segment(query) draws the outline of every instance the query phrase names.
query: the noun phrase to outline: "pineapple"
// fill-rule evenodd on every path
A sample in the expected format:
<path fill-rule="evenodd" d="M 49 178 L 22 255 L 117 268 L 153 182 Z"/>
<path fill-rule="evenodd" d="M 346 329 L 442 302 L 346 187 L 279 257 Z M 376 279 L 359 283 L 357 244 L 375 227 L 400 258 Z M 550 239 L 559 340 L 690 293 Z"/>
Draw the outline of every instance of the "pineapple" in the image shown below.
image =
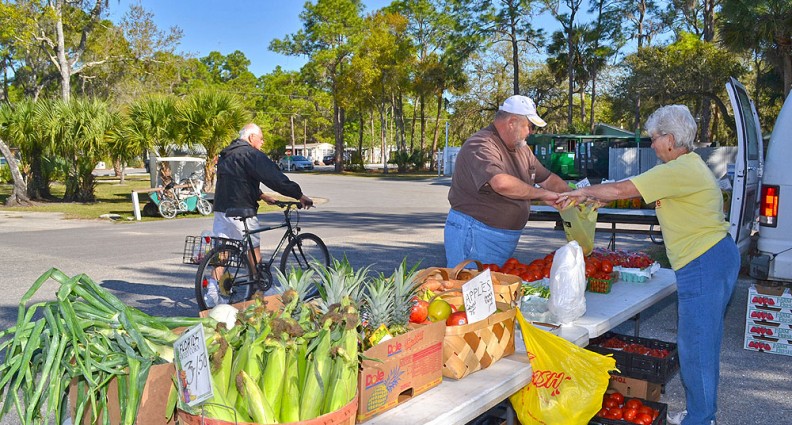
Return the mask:
<path fill-rule="evenodd" d="M 384 335 L 380 335 L 373 340 L 371 338 L 377 330 L 383 326 L 387 328 L 392 324 L 392 317 L 394 309 L 394 286 L 391 278 L 381 275 L 370 280 L 366 285 L 367 291 L 363 296 L 365 305 L 364 310 L 364 314 L 366 318 L 365 335 L 365 342 L 375 346 Z"/>
<path fill-rule="evenodd" d="M 313 266 L 321 278 L 321 284 L 319 290 L 322 300 L 318 302 L 319 310 L 323 313 L 327 313 L 330 309 L 331 305 L 340 303 L 343 298 L 348 296 L 358 306 L 361 302 L 361 296 L 363 284 L 368 275 L 369 266 L 355 271 L 346 258 L 342 260 L 333 259 L 333 264 L 327 268 L 320 265 Z"/>
<path fill-rule="evenodd" d="M 407 327 L 413 304 L 413 298 L 416 296 L 421 283 L 416 281 L 417 270 L 417 264 L 408 270 L 406 264 L 406 257 L 394 272 L 391 278 L 394 289 L 392 323 L 389 327 L 392 334 L 397 335 L 405 333 L 409 330 Z"/>
<path fill-rule="evenodd" d="M 398 384 L 403 373 L 398 366 L 389 372 L 388 377 L 382 382 L 375 385 L 374 390 L 371 394 L 367 403 L 367 411 L 370 412 L 384 406 L 390 393 Z"/>

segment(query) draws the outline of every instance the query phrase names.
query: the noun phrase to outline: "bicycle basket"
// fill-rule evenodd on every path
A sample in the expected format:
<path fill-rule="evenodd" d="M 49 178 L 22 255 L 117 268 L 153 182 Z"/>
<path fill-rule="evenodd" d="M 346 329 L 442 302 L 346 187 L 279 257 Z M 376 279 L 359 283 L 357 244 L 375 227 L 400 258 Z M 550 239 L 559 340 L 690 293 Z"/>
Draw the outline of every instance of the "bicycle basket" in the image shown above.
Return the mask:
<path fill-rule="evenodd" d="M 219 237 L 207 236 L 186 236 L 183 254 L 183 264 L 191 264 L 198 265 L 204 257 L 206 255 L 214 248 L 223 244 L 231 244 L 241 246 L 242 242 L 238 240 Z"/>

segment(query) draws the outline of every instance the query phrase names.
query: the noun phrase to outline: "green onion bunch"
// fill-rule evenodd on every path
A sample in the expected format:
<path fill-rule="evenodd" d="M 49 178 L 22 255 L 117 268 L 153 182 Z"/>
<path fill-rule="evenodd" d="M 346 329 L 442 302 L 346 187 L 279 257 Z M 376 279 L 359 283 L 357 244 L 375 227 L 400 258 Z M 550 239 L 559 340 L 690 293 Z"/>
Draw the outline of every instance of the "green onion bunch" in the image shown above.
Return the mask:
<path fill-rule="evenodd" d="M 134 424 L 149 369 L 152 365 L 173 362 L 173 344 L 179 335 L 174 329 L 203 324 L 207 340 L 217 341 L 219 335 L 215 330 L 217 322 L 210 318 L 154 317 L 127 305 L 83 274 L 71 277 L 54 268 L 41 275 L 20 301 L 16 325 L 0 333 L 0 350 L 4 355 L 0 370 L 0 394 L 3 400 L 0 420 L 14 407 L 23 424 L 45 424 L 52 416 L 59 425 L 69 416 L 67 398 L 69 384 L 74 381 L 77 390 L 75 418 L 90 418 L 91 423 L 109 424 L 107 389 L 113 378 L 118 380 L 118 395 L 122 424 Z M 59 283 L 56 301 L 26 304 L 49 278 Z"/>

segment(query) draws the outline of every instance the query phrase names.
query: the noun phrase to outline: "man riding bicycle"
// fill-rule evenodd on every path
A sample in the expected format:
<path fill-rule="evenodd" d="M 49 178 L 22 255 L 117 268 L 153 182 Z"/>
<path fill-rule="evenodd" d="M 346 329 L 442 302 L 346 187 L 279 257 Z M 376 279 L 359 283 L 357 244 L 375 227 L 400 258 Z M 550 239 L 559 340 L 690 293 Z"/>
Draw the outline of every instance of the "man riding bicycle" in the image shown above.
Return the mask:
<path fill-rule="evenodd" d="M 214 217 L 213 230 L 214 236 L 239 240 L 243 238 L 244 225 L 242 221 L 226 217 L 225 213 L 228 208 L 251 208 L 257 211 L 259 199 L 273 205 L 276 199 L 263 193 L 260 188 L 260 183 L 285 196 L 299 200 L 303 209 L 307 209 L 313 206 L 313 201 L 303 194 L 299 185 L 289 179 L 269 157 L 260 150 L 263 143 L 263 133 L 258 125 L 251 123 L 246 125 L 240 130 L 238 138 L 220 152 L 217 164 L 217 177 L 214 200 Z M 215 282 L 210 281 L 207 296 L 216 297 L 223 295 L 223 289 Z M 258 234 L 252 235 L 255 258 L 260 261 L 260 240 Z M 259 228 L 258 218 L 254 216 L 246 220 L 249 229 Z"/>

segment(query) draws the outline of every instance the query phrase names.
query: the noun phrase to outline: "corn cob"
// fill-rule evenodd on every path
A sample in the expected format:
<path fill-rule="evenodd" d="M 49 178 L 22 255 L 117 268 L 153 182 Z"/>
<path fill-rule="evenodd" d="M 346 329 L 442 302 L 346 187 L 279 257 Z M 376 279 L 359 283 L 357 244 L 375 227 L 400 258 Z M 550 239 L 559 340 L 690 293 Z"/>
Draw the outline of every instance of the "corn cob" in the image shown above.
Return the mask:
<path fill-rule="evenodd" d="M 301 391 L 300 414 L 300 420 L 307 420 L 320 416 L 324 395 L 328 389 L 332 362 L 329 356 L 329 352 L 331 345 L 331 329 L 334 319 L 337 315 L 329 314 L 324 317 L 323 327 L 318 336 L 313 340 L 317 342 L 313 346 L 305 377 L 305 383 Z"/>
<path fill-rule="evenodd" d="M 260 384 L 264 396 L 270 404 L 274 412 L 280 413 L 281 408 L 282 392 L 285 377 L 286 363 L 286 347 L 283 341 L 271 336 L 267 339 L 266 344 L 268 349 L 266 353 L 266 361 Z"/>
<path fill-rule="evenodd" d="M 300 420 L 300 399 L 296 352 L 296 345 L 294 340 L 291 340 L 286 343 L 286 356 L 285 377 L 282 392 L 281 407 L 279 417 L 279 422 L 296 422 Z"/>
<path fill-rule="evenodd" d="M 244 371 L 240 371 L 236 378 L 236 382 L 238 390 L 243 399 L 246 400 L 247 409 L 253 422 L 260 424 L 272 424 L 278 422 L 274 412 L 261 391 L 256 382 L 251 379 Z"/>

